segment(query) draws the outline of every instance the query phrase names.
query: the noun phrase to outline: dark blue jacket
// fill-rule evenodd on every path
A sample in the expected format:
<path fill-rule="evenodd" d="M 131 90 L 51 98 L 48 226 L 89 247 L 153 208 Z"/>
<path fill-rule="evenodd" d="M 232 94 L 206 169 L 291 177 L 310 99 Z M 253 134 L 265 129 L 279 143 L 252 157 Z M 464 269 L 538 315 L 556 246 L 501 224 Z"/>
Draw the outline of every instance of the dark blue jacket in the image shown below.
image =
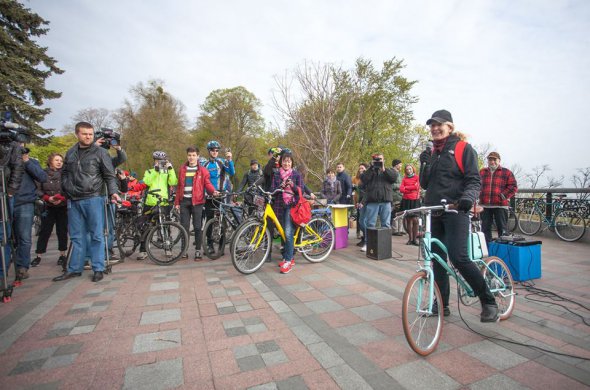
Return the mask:
<path fill-rule="evenodd" d="M 46 172 L 41 167 L 38 161 L 30 157 L 27 162 L 23 162 L 24 172 L 19 190 L 15 196 L 14 205 L 17 206 L 23 204 L 35 202 L 37 198 L 37 188 L 35 181 L 41 183 L 45 183 L 48 177 Z"/>
<path fill-rule="evenodd" d="M 340 198 L 338 202 L 340 204 L 353 204 L 352 195 L 352 184 L 351 177 L 345 172 L 341 172 L 336 174 L 336 179 L 340 182 L 341 188 L 341 194 Z"/>

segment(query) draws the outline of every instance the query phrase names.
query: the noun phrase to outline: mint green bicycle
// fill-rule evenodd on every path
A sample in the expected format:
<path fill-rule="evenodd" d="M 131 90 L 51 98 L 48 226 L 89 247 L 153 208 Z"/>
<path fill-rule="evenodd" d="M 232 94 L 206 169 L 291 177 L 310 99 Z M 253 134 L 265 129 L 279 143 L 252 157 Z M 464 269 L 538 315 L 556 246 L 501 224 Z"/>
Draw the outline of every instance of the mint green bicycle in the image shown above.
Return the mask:
<path fill-rule="evenodd" d="M 408 282 L 403 295 L 402 312 L 402 318 L 404 333 L 411 348 L 417 353 L 423 356 L 427 356 L 435 350 L 442 336 L 443 324 L 443 309 L 439 307 L 438 313 L 433 313 L 433 306 L 437 301 L 441 306 L 442 298 L 439 289 L 434 280 L 432 261 L 436 261 L 457 281 L 460 301 L 466 305 L 470 305 L 478 301 L 471 287 L 456 270 L 437 254 L 432 251 L 432 246 L 436 245 L 448 255 L 447 249 L 441 241 L 431 236 L 431 218 L 433 212 L 457 213 L 453 205 L 443 204 L 439 206 L 422 207 L 405 211 L 399 214 L 397 218 L 402 218 L 406 216 L 419 216 L 419 226 L 425 225 L 423 230 L 424 235 L 420 243 L 420 253 L 419 257 L 423 257 L 423 263 L 418 259 L 419 267 L 417 271 Z M 469 237 L 468 248 L 470 258 L 480 269 L 486 283 L 495 297 L 499 308 L 499 319 L 504 320 L 509 318 L 514 308 L 515 296 L 512 276 L 506 264 L 499 257 L 484 257 L 487 255 L 478 242 L 477 233 L 471 233 Z"/>

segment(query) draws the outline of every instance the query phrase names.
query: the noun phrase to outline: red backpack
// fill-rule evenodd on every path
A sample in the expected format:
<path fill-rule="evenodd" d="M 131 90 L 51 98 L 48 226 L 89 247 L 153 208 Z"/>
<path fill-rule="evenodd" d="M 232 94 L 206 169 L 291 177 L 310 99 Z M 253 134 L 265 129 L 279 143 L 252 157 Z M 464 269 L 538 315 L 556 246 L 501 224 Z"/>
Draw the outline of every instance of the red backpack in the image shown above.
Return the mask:
<path fill-rule="evenodd" d="M 292 221 L 297 225 L 302 226 L 308 223 L 311 219 L 311 206 L 303 196 L 300 187 L 298 187 L 299 201 L 291 208 L 290 213 Z"/>
<path fill-rule="evenodd" d="M 463 158 L 464 150 L 467 144 L 467 142 L 460 140 L 456 143 L 456 144 L 454 152 L 455 159 L 457 164 L 460 171 L 464 174 Z"/>

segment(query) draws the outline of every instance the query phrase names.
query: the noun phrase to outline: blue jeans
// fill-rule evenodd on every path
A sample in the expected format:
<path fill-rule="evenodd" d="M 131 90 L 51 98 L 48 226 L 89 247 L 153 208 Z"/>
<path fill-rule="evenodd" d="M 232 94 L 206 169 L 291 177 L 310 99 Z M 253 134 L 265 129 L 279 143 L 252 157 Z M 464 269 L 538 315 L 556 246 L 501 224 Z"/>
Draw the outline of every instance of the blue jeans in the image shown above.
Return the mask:
<path fill-rule="evenodd" d="M 363 239 L 366 239 L 366 207 L 362 207 L 362 208 L 357 209 L 357 216 L 358 220 L 357 222 L 361 231 L 363 235 Z"/>
<path fill-rule="evenodd" d="M 105 265 L 104 212 L 104 198 L 99 196 L 81 200 L 68 200 L 68 223 L 71 240 L 73 245 L 70 262 L 68 268 L 68 272 L 82 272 L 84 267 L 84 260 L 89 246 L 92 268 L 95 271 L 104 271 Z M 87 244 L 87 234 L 91 238 Z"/>
<path fill-rule="evenodd" d="M 29 269 L 31 260 L 30 255 L 32 243 L 32 229 L 34 213 L 34 203 L 25 203 L 14 206 L 13 217 L 16 242 L 16 247 L 14 263 L 18 270 L 21 268 Z"/>
<path fill-rule="evenodd" d="M 291 218 L 290 211 L 291 207 L 286 206 L 280 219 L 279 219 L 284 230 L 285 234 L 285 240 L 283 254 L 283 259 L 290 261 L 293 259 L 294 249 L 294 239 L 295 225 L 291 222 Z"/>
<path fill-rule="evenodd" d="M 7 274 L 11 263 L 11 246 L 9 243 L 11 235 L 11 227 L 12 213 L 14 201 L 13 197 L 7 197 L 7 209 L 6 222 L 4 222 L 7 234 L 6 240 L 6 244 L 4 247 L 4 263 Z M 3 233 L 4 235 L 4 229 L 0 225 L 0 244 L 2 244 L 4 240 Z M 3 268 L 0 268 L 0 277 L 3 277 Z"/>
<path fill-rule="evenodd" d="M 369 203 L 365 206 L 366 208 L 366 214 L 365 218 L 366 222 L 366 228 L 371 228 L 376 226 L 377 216 L 379 216 L 382 228 L 390 228 L 391 206 L 391 202 L 381 202 L 379 203 Z"/>

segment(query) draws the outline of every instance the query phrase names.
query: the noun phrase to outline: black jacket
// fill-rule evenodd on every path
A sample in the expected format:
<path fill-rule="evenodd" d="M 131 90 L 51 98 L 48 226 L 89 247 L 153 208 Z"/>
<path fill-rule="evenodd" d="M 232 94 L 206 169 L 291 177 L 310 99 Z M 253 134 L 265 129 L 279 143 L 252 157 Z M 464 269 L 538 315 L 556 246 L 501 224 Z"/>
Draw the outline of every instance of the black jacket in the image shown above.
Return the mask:
<path fill-rule="evenodd" d="M 459 139 L 456 135 L 451 134 L 443 148 L 440 154 L 433 152 L 429 162 L 423 166 L 420 175 L 420 186 L 426 190 L 424 205 L 428 206 L 439 205 L 444 198 L 449 204 L 458 202 L 461 198 L 469 199 L 474 203 L 479 195 L 481 183 L 478 166 L 477 154 L 471 145 L 467 144 L 463 152 L 464 175 L 460 170 L 455 159 L 455 146 Z"/>
<path fill-rule="evenodd" d="M 263 175 L 261 170 L 259 169 L 255 171 L 250 170 L 249 169 L 247 173 L 245 173 L 237 191 L 238 192 L 240 192 L 250 187 L 255 183 L 258 182 L 258 184 L 264 187 L 263 182 L 263 180 L 259 180 Z"/>
<path fill-rule="evenodd" d="M 101 196 L 104 184 L 106 184 L 108 195 L 117 194 L 117 187 L 114 170 L 111 159 L 108 153 L 105 149 L 94 144 L 87 148 L 80 149 L 77 142 L 66 154 L 64 167 L 62 173 L 62 184 L 64 191 L 70 199 L 75 200 L 85 199 L 97 196 Z"/>
<path fill-rule="evenodd" d="M 17 193 L 20 187 L 22 179 L 22 175 L 24 174 L 24 167 L 22 157 L 22 148 L 15 142 L 8 143 L 0 143 L 0 166 L 4 171 L 4 176 L 5 182 L 2 184 L 6 186 L 6 191 L 9 195 L 13 195 Z"/>
<path fill-rule="evenodd" d="M 372 203 L 392 202 L 392 198 L 393 194 L 392 185 L 395 182 L 397 173 L 391 168 L 386 168 L 384 172 L 383 170 L 371 167 L 362 174 L 361 179 L 365 190 L 364 197 L 360 202 L 364 205 Z"/>
<path fill-rule="evenodd" d="M 352 199 L 352 184 L 351 177 L 345 172 L 340 172 L 336 174 L 336 179 L 340 182 L 341 188 L 341 194 L 338 203 L 343 204 L 352 204 L 353 200 Z"/>

